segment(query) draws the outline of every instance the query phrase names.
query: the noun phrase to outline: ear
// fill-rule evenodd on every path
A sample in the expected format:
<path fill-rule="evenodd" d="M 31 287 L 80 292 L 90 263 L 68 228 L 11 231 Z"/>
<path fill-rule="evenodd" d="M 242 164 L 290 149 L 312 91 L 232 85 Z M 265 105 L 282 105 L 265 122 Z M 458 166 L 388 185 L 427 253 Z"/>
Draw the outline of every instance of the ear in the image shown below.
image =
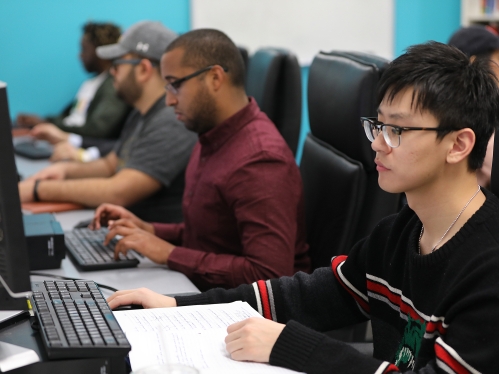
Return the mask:
<path fill-rule="evenodd" d="M 224 85 L 228 78 L 226 73 L 222 67 L 218 65 L 215 65 L 211 70 L 209 74 L 209 80 L 208 82 L 211 87 L 215 92 L 220 90 L 220 88 Z"/>
<path fill-rule="evenodd" d="M 142 59 L 139 65 L 135 67 L 135 73 L 137 82 L 141 82 L 142 83 L 146 81 L 154 74 L 155 70 L 155 69 L 150 60 L 146 59 Z"/>
<path fill-rule="evenodd" d="M 456 164 L 462 161 L 468 157 L 474 147 L 476 138 L 473 130 L 469 128 L 465 128 L 451 133 L 451 147 L 447 155 L 447 162 L 451 164 Z"/>

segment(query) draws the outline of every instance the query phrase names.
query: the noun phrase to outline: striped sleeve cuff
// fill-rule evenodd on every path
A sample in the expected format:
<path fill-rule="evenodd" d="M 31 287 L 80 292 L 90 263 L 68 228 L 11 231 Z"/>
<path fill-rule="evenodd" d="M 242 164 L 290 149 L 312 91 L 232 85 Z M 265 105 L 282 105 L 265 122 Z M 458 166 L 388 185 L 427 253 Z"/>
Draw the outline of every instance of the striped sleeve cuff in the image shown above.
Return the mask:
<path fill-rule="evenodd" d="M 273 279 L 264 281 L 260 280 L 252 284 L 255 293 L 256 305 L 256 309 L 264 318 L 282 323 L 285 322 L 285 317 L 283 311 L 283 302 L 278 279 Z"/>

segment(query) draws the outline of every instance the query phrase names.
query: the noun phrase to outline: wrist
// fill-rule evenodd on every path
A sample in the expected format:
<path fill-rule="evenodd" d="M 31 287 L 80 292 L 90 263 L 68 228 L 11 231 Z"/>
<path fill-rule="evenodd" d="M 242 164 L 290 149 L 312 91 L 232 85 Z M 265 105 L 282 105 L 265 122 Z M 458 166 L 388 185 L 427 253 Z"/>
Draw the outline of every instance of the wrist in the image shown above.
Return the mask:
<path fill-rule="evenodd" d="M 142 228 L 143 230 L 155 235 L 155 232 L 154 227 L 151 223 L 145 222 L 143 222 Z"/>

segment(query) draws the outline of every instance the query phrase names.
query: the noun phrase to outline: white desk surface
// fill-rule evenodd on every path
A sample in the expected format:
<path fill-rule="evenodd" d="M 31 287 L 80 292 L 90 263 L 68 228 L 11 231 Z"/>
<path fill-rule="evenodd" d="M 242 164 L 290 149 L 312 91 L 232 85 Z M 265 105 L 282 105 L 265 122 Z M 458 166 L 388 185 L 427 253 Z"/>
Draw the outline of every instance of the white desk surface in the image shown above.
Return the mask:
<path fill-rule="evenodd" d="M 175 294 L 199 292 L 197 288 L 184 274 L 171 270 L 166 266 L 156 264 L 144 257 L 140 258 L 140 263 L 137 268 L 132 268 L 113 270 L 91 271 L 79 271 L 67 256 L 63 261 L 60 269 L 52 269 L 36 271 L 48 274 L 50 274 L 74 278 L 94 280 L 98 283 L 122 290 L 143 287 L 149 288 L 154 291 L 163 294 Z M 93 215 L 93 210 L 83 210 L 55 213 L 56 218 L 61 224 L 63 231 L 69 231 L 79 222 L 83 220 L 90 219 Z M 18 172 L 25 178 L 44 168 L 50 164 L 48 160 L 32 160 L 16 155 L 15 158 Z M 30 279 L 35 280 L 47 279 L 46 277 L 32 275 Z M 105 289 L 102 289 L 108 295 L 112 294 Z"/>

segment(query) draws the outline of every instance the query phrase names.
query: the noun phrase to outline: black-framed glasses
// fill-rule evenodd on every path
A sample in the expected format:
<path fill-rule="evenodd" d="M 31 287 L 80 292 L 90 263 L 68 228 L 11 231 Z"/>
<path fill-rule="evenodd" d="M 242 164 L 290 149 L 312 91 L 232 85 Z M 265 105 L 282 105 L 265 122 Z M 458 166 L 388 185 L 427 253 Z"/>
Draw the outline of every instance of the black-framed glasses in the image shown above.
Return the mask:
<path fill-rule="evenodd" d="M 124 64 L 130 64 L 135 66 L 139 64 L 140 64 L 141 61 L 145 59 L 150 61 L 153 66 L 157 66 L 158 64 L 158 62 L 149 59 L 143 58 L 135 58 L 133 59 L 116 59 L 112 60 L 112 64 L 113 68 L 115 68 L 119 65 Z"/>
<path fill-rule="evenodd" d="M 382 131 L 385 142 L 392 148 L 396 148 L 400 145 L 401 139 L 401 135 L 403 131 L 448 131 L 448 129 L 429 127 L 402 127 L 394 125 L 386 124 L 378 121 L 376 117 L 361 117 L 361 123 L 364 129 L 366 136 L 372 143 Z"/>
<path fill-rule="evenodd" d="M 211 65 L 209 66 L 201 69 L 181 78 L 176 79 L 166 84 L 165 89 L 170 92 L 176 95 L 181 85 L 188 80 L 197 76 L 205 72 L 211 70 L 214 66 L 218 66 L 216 65 Z M 228 68 L 221 66 L 225 72 L 228 72 Z"/>

